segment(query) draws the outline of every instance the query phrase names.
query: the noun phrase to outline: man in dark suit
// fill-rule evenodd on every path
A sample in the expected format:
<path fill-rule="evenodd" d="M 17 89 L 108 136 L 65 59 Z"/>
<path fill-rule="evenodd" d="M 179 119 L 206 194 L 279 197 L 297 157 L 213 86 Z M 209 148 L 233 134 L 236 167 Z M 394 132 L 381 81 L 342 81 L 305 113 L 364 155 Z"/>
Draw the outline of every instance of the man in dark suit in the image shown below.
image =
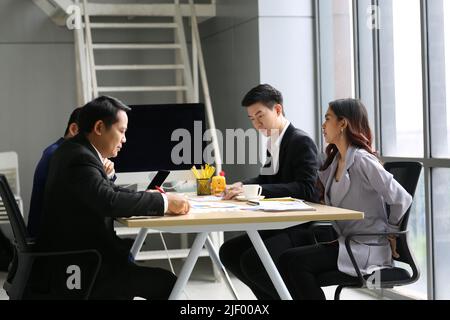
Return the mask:
<path fill-rule="evenodd" d="M 224 199 L 232 199 L 243 192 L 242 188 L 243 184 L 259 184 L 262 188 L 262 195 L 270 198 L 277 197 L 285 197 L 289 196 L 310 201 L 316 201 L 318 196 L 315 186 L 317 180 L 318 160 L 316 143 L 303 131 L 294 127 L 284 115 L 282 93 L 267 84 L 262 84 L 249 91 L 242 101 L 242 105 L 247 109 L 248 116 L 254 126 L 259 132 L 268 137 L 267 150 L 267 162 L 263 167 L 259 176 L 236 183 L 228 187 L 224 195 Z"/>
<path fill-rule="evenodd" d="M 140 267 L 130 262 L 128 249 L 118 243 L 110 220 L 119 217 L 142 216 L 162 216 L 166 213 L 177 214 L 187 214 L 190 208 L 188 201 L 183 197 L 176 195 L 147 192 L 135 192 L 115 186 L 108 178 L 103 165 L 104 159 L 116 157 L 126 140 L 125 135 L 128 123 L 127 112 L 129 108 L 115 98 L 102 96 L 92 101 L 83 107 L 79 117 L 79 134 L 73 138 L 66 141 L 57 149 L 51 160 L 44 198 L 44 216 L 37 242 L 38 250 L 49 251 L 57 251 L 95 249 L 100 253 L 102 260 L 101 267 L 92 291 L 91 298 L 100 299 L 130 299 L 136 296 L 152 299 L 167 299 L 176 280 L 176 276 L 164 269 Z"/>
<path fill-rule="evenodd" d="M 49 169 L 50 161 L 54 153 L 65 140 L 72 138 L 77 135 L 79 131 L 78 122 L 79 115 L 81 111 L 81 106 L 72 111 L 63 137 L 60 138 L 55 142 L 49 146 L 43 151 L 42 156 L 37 165 L 35 170 L 29 211 L 27 228 L 29 236 L 36 238 L 39 230 L 38 230 L 41 220 L 43 208 L 44 193 Z M 103 166 L 107 174 L 108 178 L 114 182 L 116 178 L 115 174 L 114 163 L 108 159 L 104 159 L 104 163 Z"/>
<path fill-rule="evenodd" d="M 267 151 L 268 159 L 259 176 L 236 183 L 228 187 L 224 195 L 224 199 L 231 199 L 242 193 L 244 184 L 259 184 L 262 188 L 262 195 L 270 198 L 279 197 L 293 197 L 314 202 L 318 201 L 318 192 L 316 188 L 317 175 L 319 164 L 317 153 L 317 148 L 313 140 L 304 132 L 296 128 L 288 121 L 284 115 L 282 93 L 268 84 L 261 84 L 249 91 L 242 101 L 242 106 L 246 107 L 248 115 L 254 127 L 268 138 Z M 241 235 L 225 242 L 220 249 L 220 257 L 224 265 L 230 270 L 242 281 L 249 286 L 259 299 L 274 299 L 279 298 L 254 248 L 247 235 Z M 284 250 L 291 247 L 293 242 L 299 244 L 304 240 L 309 242 L 310 235 L 306 232 L 304 225 L 281 230 L 259 232 L 275 263 Z"/>

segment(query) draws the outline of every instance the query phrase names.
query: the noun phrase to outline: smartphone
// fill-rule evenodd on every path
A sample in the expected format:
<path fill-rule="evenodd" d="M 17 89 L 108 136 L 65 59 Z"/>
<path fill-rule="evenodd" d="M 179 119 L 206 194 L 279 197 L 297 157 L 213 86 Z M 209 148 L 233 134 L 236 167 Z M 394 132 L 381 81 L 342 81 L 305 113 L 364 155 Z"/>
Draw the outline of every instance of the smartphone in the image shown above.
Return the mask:
<path fill-rule="evenodd" d="M 162 185 L 170 173 L 170 171 L 166 170 L 159 170 L 148 186 L 146 190 L 151 190 L 155 189 L 156 186 L 162 186 Z"/>

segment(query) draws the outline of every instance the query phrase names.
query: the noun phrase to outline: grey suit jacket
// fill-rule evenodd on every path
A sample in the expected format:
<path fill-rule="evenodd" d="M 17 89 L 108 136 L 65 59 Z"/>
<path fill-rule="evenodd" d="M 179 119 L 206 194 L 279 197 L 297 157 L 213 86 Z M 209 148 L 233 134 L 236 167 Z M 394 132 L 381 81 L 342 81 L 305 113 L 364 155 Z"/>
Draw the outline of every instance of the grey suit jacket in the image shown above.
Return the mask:
<path fill-rule="evenodd" d="M 346 249 L 344 240 L 346 236 L 353 233 L 382 232 L 396 231 L 404 214 L 412 203 L 412 198 L 407 192 L 379 162 L 377 158 L 363 149 L 351 147 L 347 150 L 346 161 L 346 167 L 340 181 L 336 203 L 330 203 L 329 191 L 341 155 L 337 154 L 333 162 L 326 170 L 319 172 L 319 177 L 325 188 L 324 200 L 327 205 L 365 212 L 364 219 L 349 221 L 334 221 L 333 225 L 339 236 L 338 270 L 356 277 L 356 273 Z M 351 243 L 351 247 L 358 265 L 364 274 L 372 273 L 373 268 L 391 267 L 393 263 L 391 250 L 388 240 L 384 237 L 362 237 Z M 390 213 L 388 218 L 386 204 L 390 206 Z M 370 246 L 366 244 L 379 244 L 376 246 Z"/>

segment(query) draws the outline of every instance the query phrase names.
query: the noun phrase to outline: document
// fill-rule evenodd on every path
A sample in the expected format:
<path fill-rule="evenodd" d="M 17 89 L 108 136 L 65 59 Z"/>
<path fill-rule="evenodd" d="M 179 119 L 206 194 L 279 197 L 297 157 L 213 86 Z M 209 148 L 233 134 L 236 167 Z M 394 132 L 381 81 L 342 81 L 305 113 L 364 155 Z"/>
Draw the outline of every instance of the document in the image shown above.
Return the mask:
<path fill-rule="evenodd" d="M 187 198 L 191 201 L 200 202 L 208 202 L 221 201 L 222 199 L 222 197 L 218 196 L 190 196 Z"/>
<path fill-rule="evenodd" d="M 243 210 L 258 211 L 269 211 L 273 212 L 292 211 L 312 211 L 316 210 L 316 209 L 306 204 L 301 200 L 289 201 L 285 201 L 263 201 L 259 202 L 259 205 L 255 205 L 246 207 L 242 207 Z"/>
<path fill-rule="evenodd" d="M 217 209 L 234 208 L 238 208 L 240 207 L 234 204 L 228 203 L 206 202 L 200 202 L 190 201 L 191 207 L 195 209 Z"/>

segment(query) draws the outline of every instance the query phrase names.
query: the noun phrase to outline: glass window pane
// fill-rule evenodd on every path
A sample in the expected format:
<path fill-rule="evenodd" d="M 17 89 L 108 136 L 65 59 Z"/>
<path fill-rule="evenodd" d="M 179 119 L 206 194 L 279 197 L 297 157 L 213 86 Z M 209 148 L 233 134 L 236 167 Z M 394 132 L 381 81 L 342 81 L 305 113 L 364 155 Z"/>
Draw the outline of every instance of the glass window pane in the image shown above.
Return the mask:
<path fill-rule="evenodd" d="M 450 299 L 450 272 L 450 201 L 450 169 L 435 169 L 432 171 L 433 203 L 433 211 L 434 243 L 434 254 L 435 284 L 435 299 Z"/>
<path fill-rule="evenodd" d="M 354 57 L 352 0 L 321 0 L 319 3 L 319 11 L 320 17 L 319 21 L 320 35 L 321 85 L 323 106 L 326 112 L 329 102 L 336 99 L 354 97 Z"/>
<path fill-rule="evenodd" d="M 386 156 L 400 156 L 423 157 L 423 108 L 422 75 L 421 34 L 421 27 L 420 0 L 380 0 L 381 19 L 380 38 L 380 75 L 381 109 L 382 154 Z"/>
<path fill-rule="evenodd" d="M 409 232 L 408 237 L 410 248 L 416 260 L 420 273 L 420 277 L 418 281 L 410 285 L 398 287 L 395 288 L 396 291 L 410 297 L 421 299 L 427 299 L 427 257 L 426 234 L 425 196 L 424 177 L 423 169 L 420 177 L 411 209 L 410 215 L 410 219 L 408 223 L 408 228 Z"/>
<path fill-rule="evenodd" d="M 372 5 L 372 0 L 358 0 L 358 21 L 359 69 L 359 90 L 360 98 L 367 108 L 369 118 L 370 126 L 372 130 L 374 143 L 373 147 L 375 147 L 377 143 L 375 133 L 375 111 L 374 107 L 375 103 L 374 98 L 374 66 L 373 43 L 373 30 L 376 26 L 372 17 L 373 16 L 368 16 L 368 12 L 374 15 L 376 14 Z"/>
<path fill-rule="evenodd" d="M 432 156 L 438 158 L 443 158 L 450 157 L 450 1 L 436 0 L 428 1 L 429 27 L 429 50 L 430 95 L 431 145 Z"/>

